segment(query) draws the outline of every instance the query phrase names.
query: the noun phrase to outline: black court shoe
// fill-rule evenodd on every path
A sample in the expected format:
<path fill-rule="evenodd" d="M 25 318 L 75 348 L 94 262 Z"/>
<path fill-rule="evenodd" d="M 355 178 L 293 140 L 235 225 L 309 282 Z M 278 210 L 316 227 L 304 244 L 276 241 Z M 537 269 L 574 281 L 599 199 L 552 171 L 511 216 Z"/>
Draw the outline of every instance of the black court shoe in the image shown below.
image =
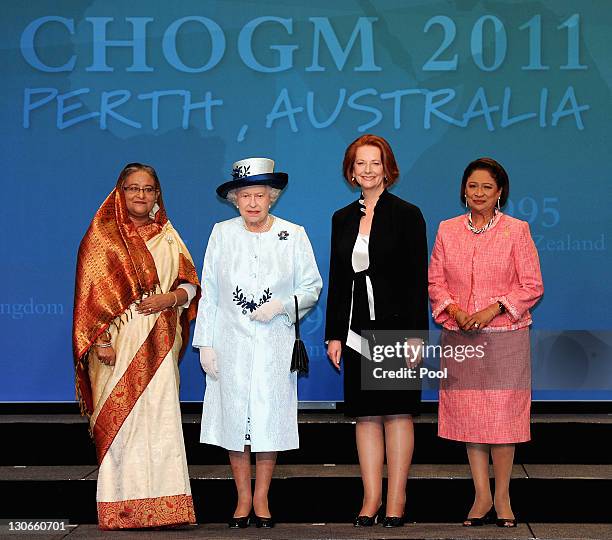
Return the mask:
<path fill-rule="evenodd" d="M 362 515 L 358 515 L 355 519 L 353 523 L 354 527 L 370 527 L 378 523 L 381 514 L 382 504 L 376 513 L 372 516 Z"/>
<path fill-rule="evenodd" d="M 467 518 L 463 523 L 463 527 L 475 527 L 490 524 L 496 523 L 497 516 L 493 505 L 488 512 L 484 516 L 480 517 Z"/>
<path fill-rule="evenodd" d="M 403 516 L 399 517 L 395 516 L 385 516 L 382 522 L 382 526 L 386 528 L 390 528 L 401 527 L 405 524 L 405 517 Z"/>
<path fill-rule="evenodd" d="M 275 524 L 272 518 L 273 517 L 262 517 L 255 515 L 254 518 L 255 524 L 257 528 L 264 528 L 269 529 L 273 528 Z"/>
<path fill-rule="evenodd" d="M 228 527 L 231 529 L 241 529 L 249 527 L 250 523 L 250 516 L 247 516 L 241 517 L 232 517 L 228 522 Z"/>

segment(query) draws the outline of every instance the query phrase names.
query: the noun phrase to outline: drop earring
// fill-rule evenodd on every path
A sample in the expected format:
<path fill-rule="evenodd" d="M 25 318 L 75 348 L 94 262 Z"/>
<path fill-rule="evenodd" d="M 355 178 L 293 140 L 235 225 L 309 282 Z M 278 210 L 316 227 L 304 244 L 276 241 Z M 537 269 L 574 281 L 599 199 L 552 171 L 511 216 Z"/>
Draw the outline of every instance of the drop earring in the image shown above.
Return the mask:
<path fill-rule="evenodd" d="M 498 197 L 497 206 L 498 210 L 501 210 L 500 203 L 500 197 Z"/>
<path fill-rule="evenodd" d="M 467 196 L 464 196 L 465 201 L 465 205 L 467 209 L 468 207 Z"/>

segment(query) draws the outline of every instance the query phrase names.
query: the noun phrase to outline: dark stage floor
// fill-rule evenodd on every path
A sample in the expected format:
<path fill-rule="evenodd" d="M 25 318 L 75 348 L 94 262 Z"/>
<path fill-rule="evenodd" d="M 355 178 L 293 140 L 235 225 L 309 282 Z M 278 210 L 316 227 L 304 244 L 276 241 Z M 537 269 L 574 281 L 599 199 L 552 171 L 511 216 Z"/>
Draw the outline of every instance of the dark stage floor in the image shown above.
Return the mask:
<path fill-rule="evenodd" d="M 377 540 L 390 539 L 411 539 L 436 540 L 459 539 L 482 540 L 510 539 L 523 540 L 605 540 L 612 539 L 612 526 L 608 524 L 562 524 L 538 523 L 520 524 L 516 529 L 506 530 L 493 526 L 487 526 L 476 529 L 465 528 L 458 524 L 432 523 L 406 524 L 403 528 L 393 529 L 385 529 L 379 526 L 359 529 L 343 524 L 301 524 L 278 524 L 274 529 L 263 532 L 255 527 L 241 530 L 230 530 L 223 524 L 202 524 L 179 530 L 147 531 L 101 531 L 94 525 L 69 526 L 69 531 L 55 535 L 36 535 L 31 538 L 64 539 L 103 539 L 116 538 L 124 540 L 143 540 L 151 538 L 158 539 L 164 538 L 180 540 L 189 539 L 239 540 L 270 539 L 332 540 L 367 539 Z M 18 535 L 6 536 L 0 527 L 0 538 L 18 538 Z"/>

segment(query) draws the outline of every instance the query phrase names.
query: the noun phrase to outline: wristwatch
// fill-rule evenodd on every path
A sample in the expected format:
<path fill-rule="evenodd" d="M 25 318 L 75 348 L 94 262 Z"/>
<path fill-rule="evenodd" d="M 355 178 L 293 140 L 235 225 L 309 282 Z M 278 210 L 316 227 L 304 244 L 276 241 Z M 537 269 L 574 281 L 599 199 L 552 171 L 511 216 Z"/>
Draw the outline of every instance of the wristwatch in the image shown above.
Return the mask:
<path fill-rule="evenodd" d="M 506 309 L 504 305 L 501 301 L 498 301 L 498 305 L 500 314 L 502 314 L 506 312 Z"/>

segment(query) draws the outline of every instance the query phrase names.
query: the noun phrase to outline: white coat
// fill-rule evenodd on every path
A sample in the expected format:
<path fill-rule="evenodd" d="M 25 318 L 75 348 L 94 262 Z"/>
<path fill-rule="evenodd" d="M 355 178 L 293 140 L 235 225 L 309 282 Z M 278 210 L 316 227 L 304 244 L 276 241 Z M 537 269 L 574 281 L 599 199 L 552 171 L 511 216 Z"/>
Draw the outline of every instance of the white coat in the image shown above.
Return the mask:
<path fill-rule="evenodd" d="M 299 447 L 297 424 L 297 375 L 289 371 L 295 335 L 293 326 L 295 315 L 293 295 L 297 295 L 301 319 L 316 302 L 323 285 L 310 242 L 303 227 L 275 217 L 271 230 L 264 233 L 255 233 L 247 231 L 240 216 L 214 225 L 206 250 L 202 278 L 202 295 L 199 305 L 193 341 L 195 347 L 211 347 L 216 351 L 219 375 L 217 380 L 207 375 L 202 417 L 200 441 L 236 451 L 243 451 L 246 442 L 254 452 L 287 450 Z M 281 300 L 286 312 L 266 323 L 249 320 L 249 314 L 258 306 L 272 299 Z"/>

